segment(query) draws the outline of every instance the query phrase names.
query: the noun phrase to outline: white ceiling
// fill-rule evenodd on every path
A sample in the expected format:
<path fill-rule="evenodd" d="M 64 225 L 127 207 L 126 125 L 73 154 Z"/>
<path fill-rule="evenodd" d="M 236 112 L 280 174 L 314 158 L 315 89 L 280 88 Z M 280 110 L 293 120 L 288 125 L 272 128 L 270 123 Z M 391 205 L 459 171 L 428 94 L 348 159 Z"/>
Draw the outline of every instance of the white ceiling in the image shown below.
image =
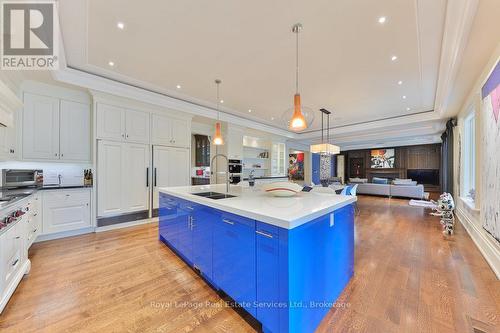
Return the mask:
<path fill-rule="evenodd" d="M 334 112 L 334 125 L 345 125 L 433 110 L 437 83 L 445 18 L 446 0 L 317 0 L 313 2 L 296 0 L 252 1 L 221 0 L 211 1 L 176 0 L 125 1 L 119 0 L 68 0 L 60 2 L 61 27 L 66 51 L 66 60 L 69 66 L 208 106 L 214 106 L 215 98 L 214 78 L 222 78 L 221 94 L 225 111 L 264 123 L 284 127 L 277 119 L 292 105 L 294 90 L 295 39 L 290 26 L 299 21 L 305 27 L 300 36 L 301 52 L 301 91 L 303 104 L 315 110 L 324 107 Z M 377 23 L 380 16 L 388 17 L 385 24 Z M 115 25 L 120 21 L 125 23 L 125 29 L 121 30 Z M 397 61 L 391 61 L 391 55 L 398 55 Z M 108 64 L 109 60 L 116 64 L 112 69 Z M 317 120 L 313 128 L 318 128 L 321 123 Z"/>

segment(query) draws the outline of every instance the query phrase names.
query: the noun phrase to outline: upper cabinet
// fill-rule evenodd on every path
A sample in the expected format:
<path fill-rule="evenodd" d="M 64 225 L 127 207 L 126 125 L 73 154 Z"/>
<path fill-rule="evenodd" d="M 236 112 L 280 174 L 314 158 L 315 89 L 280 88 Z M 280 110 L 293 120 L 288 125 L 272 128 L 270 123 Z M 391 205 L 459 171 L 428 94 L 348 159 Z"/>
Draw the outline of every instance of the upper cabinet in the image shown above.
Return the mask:
<path fill-rule="evenodd" d="M 152 144 L 156 144 L 160 145 L 181 147 L 190 148 L 190 136 L 191 138 L 190 123 L 188 120 L 175 118 L 157 114 L 152 114 L 151 120 L 152 136 Z"/>
<path fill-rule="evenodd" d="M 86 161 L 90 161 L 90 106 L 87 104 L 63 100 L 58 98 L 38 95 L 30 93 L 24 93 L 24 108 L 22 114 L 22 155 L 23 159 L 34 160 L 53 160 Z"/>
<path fill-rule="evenodd" d="M 149 143 L 149 113 L 147 112 L 132 110 L 100 103 L 97 103 L 97 139 L 104 139 L 126 141 L 141 143 Z"/>

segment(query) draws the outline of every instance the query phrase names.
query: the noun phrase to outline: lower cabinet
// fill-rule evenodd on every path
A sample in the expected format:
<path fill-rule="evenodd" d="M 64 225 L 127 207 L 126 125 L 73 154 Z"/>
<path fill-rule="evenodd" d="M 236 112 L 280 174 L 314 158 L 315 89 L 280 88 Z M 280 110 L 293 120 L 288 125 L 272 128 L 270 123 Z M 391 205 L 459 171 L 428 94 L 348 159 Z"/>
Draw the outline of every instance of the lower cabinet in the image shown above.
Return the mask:
<path fill-rule="evenodd" d="M 218 220 L 214 221 L 213 254 L 213 279 L 215 284 L 250 313 L 255 317 L 256 313 L 254 303 L 256 299 L 255 276 L 255 220 L 248 219 L 240 216 L 222 212 L 221 216 Z"/>
<path fill-rule="evenodd" d="M 43 192 L 43 234 L 48 234 L 73 230 L 91 227 L 90 208 L 90 189 L 72 189 L 70 190 L 48 190 Z"/>

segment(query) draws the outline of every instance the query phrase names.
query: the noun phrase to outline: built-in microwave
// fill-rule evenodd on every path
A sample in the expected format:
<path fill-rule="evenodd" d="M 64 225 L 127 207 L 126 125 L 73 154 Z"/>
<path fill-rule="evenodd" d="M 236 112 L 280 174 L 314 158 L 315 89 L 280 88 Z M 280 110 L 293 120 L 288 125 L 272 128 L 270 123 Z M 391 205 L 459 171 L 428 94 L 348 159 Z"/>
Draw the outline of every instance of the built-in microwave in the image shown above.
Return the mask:
<path fill-rule="evenodd" d="M 43 182 L 43 170 L 19 169 L 1 169 L 1 179 L 0 188 L 11 188 L 33 186 L 41 186 Z"/>
<path fill-rule="evenodd" d="M 242 161 L 240 160 L 233 159 L 229 159 L 228 164 L 228 169 L 230 174 L 241 174 L 242 172 Z"/>

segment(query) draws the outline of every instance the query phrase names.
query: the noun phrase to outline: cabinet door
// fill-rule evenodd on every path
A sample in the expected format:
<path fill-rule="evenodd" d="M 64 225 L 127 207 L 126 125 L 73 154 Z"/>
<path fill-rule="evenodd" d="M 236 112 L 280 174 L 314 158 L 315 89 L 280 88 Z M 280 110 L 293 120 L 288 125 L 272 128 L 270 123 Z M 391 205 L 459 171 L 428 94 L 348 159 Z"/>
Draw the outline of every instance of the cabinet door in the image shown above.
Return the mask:
<path fill-rule="evenodd" d="M 3 272 L 0 276 L 2 280 L 0 283 L 0 288 L 3 284 L 4 288 L 10 283 L 20 268 L 23 262 L 23 240 L 20 231 L 22 225 L 18 222 L 0 237 L 0 246 L 2 250 L 0 254 L 1 262 L 0 272 Z"/>
<path fill-rule="evenodd" d="M 97 139 L 125 140 L 125 113 L 124 109 L 118 107 L 100 103 L 97 103 Z"/>
<path fill-rule="evenodd" d="M 22 115 L 22 129 L 23 157 L 27 159 L 48 159 L 50 160 L 59 159 L 59 99 L 26 93 L 24 95 L 24 107 Z"/>
<path fill-rule="evenodd" d="M 47 234 L 79 229 L 91 226 L 90 213 L 90 192 L 87 188 L 83 190 L 49 190 L 43 193 L 43 233 Z"/>
<path fill-rule="evenodd" d="M 154 146 L 153 149 L 153 209 L 158 208 L 158 187 L 188 186 L 190 181 L 190 151 L 189 149 Z"/>
<path fill-rule="evenodd" d="M 159 221 L 159 235 L 165 240 L 173 247 L 175 242 L 174 239 L 175 232 L 174 228 L 177 216 L 177 208 L 176 201 L 172 198 L 165 194 L 160 193 L 159 200 L 159 209 L 158 213 Z"/>
<path fill-rule="evenodd" d="M 150 184 L 149 165 L 149 145 L 140 144 L 124 143 L 121 166 L 123 172 L 121 181 L 123 192 L 122 212 L 132 212 L 149 210 L 149 188 Z"/>
<path fill-rule="evenodd" d="M 97 209 L 99 217 L 118 214 L 122 212 L 122 198 L 125 194 L 123 193 L 124 185 L 122 182 L 124 178 L 122 169 L 123 151 L 122 143 L 118 142 L 102 141 L 99 140 L 97 150 L 98 150 L 97 173 Z"/>
<path fill-rule="evenodd" d="M 189 126 L 189 124 L 187 120 L 173 118 L 171 122 L 172 144 L 179 147 L 190 147 L 190 143 L 191 133 Z"/>
<path fill-rule="evenodd" d="M 80 103 L 62 100 L 60 106 L 60 156 L 61 160 L 80 161 L 90 161 L 90 109 L 89 105 Z"/>
<path fill-rule="evenodd" d="M 156 114 L 152 114 L 151 119 L 152 139 L 152 143 L 155 144 L 168 146 L 172 145 L 172 129 L 171 131 L 172 123 L 171 118 L 164 116 Z"/>
<path fill-rule="evenodd" d="M 202 205 L 195 207 L 195 210 L 192 214 L 192 222 L 193 246 L 192 257 L 193 265 L 200 270 L 202 274 L 210 280 L 213 280 L 212 267 L 212 251 L 213 243 L 212 239 L 213 235 L 213 225 L 220 220 L 220 212 L 212 208 Z"/>
<path fill-rule="evenodd" d="M 150 133 L 149 131 L 150 125 L 150 114 L 146 112 L 139 111 L 127 109 L 125 113 L 126 125 L 126 139 L 127 141 L 143 143 L 149 143 L 150 139 L 149 137 Z"/>
<path fill-rule="evenodd" d="M 280 272 L 279 257 L 279 227 L 274 226 L 257 221 L 256 228 L 256 298 L 259 304 L 278 304 L 280 301 L 280 281 L 279 276 Z M 262 323 L 264 332 L 280 332 L 279 326 L 280 320 L 280 307 L 271 307 L 263 306 L 256 309 L 256 318 Z"/>
<path fill-rule="evenodd" d="M 239 216 L 223 212 L 221 218 L 214 225 L 213 264 L 213 278 L 216 285 L 229 295 L 237 302 L 250 304 L 250 306 L 243 307 L 255 317 L 256 313 L 255 308 L 252 306 L 256 298 L 256 281 L 255 258 L 255 221 Z"/>
<path fill-rule="evenodd" d="M 158 198 L 159 194 L 158 189 L 160 187 L 169 187 L 169 173 L 170 163 L 173 163 L 172 159 L 170 156 L 170 149 L 172 148 L 157 146 L 153 146 L 153 209 L 158 208 Z"/>
<path fill-rule="evenodd" d="M 192 214 L 195 209 L 195 204 L 193 203 L 183 201 L 177 211 L 176 232 L 177 230 L 178 242 L 177 249 L 184 258 L 188 263 L 192 263 L 193 247 L 193 235 L 191 226 L 192 218 Z"/>

